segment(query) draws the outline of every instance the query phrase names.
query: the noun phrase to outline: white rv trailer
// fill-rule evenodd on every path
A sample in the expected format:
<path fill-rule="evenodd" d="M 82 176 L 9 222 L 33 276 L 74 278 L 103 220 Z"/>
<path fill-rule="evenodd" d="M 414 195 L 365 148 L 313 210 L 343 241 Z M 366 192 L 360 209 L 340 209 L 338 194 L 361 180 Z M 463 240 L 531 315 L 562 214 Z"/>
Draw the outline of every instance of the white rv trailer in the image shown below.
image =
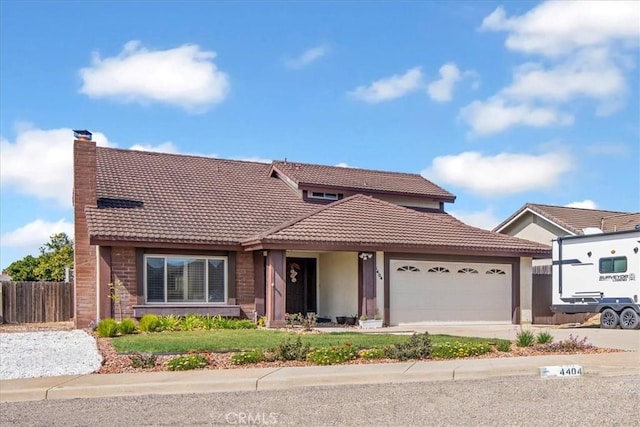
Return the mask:
<path fill-rule="evenodd" d="M 634 329 L 640 327 L 640 228 L 635 230 L 574 236 L 560 237 L 552 243 L 552 279 L 553 293 L 551 310 L 555 312 L 568 313 L 601 313 L 601 328 L 615 329 L 619 324 L 622 329 Z"/>

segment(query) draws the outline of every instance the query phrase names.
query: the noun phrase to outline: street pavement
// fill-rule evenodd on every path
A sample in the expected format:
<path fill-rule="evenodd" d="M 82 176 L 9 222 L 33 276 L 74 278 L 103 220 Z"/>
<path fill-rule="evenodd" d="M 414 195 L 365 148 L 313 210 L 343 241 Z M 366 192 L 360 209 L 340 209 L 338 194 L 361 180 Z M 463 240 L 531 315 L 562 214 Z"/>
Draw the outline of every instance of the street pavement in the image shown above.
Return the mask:
<path fill-rule="evenodd" d="M 366 384 L 406 383 L 487 379 L 505 377 L 540 377 L 542 367 L 564 365 L 579 365 L 583 367 L 583 377 L 601 377 L 627 375 L 640 376 L 639 331 L 589 329 L 580 331 L 559 329 L 549 329 L 557 340 L 570 334 L 588 337 L 589 341 L 599 346 L 623 349 L 628 351 L 596 354 L 555 355 L 436 361 L 402 362 L 397 363 L 273 368 L 254 368 L 223 370 L 203 370 L 183 372 L 158 372 L 98 375 L 94 374 L 69 376 L 6 380 L 0 381 L 0 402 L 47 400 L 164 394 L 204 393 L 245 391 L 282 390 L 296 388 Z M 433 334 L 442 334 L 514 339 L 517 330 L 508 325 L 475 326 L 429 326 L 428 331 Z M 407 333 L 421 331 L 421 327 L 384 328 L 384 332 Z"/>

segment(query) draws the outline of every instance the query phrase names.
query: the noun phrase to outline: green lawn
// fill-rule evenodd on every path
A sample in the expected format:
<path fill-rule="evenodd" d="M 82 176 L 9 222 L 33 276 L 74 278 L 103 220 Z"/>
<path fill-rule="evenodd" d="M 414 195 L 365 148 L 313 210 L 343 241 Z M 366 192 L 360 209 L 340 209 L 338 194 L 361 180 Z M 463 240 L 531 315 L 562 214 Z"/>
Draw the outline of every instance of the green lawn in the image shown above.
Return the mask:
<path fill-rule="evenodd" d="M 191 351 L 212 351 L 216 352 L 250 350 L 259 348 L 264 349 L 276 346 L 286 338 L 297 339 L 298 334 L 281 331 L 261 330 L 221 330 L 177 332 L 167 332 L 129 335 L 113 338 L 112 342 L 116 350 L 120 353 L 185 353 Z M 408 335 L 377 334 L 367 334 L 352 332 L 309 334 L 301 335 L 303 342 L 308 342 L 314 347 L 324 347 L 334 345 L 339 345 L 349 342 L 357 348 L 370 348 L 388 345 L 401 342 L 407 339 Z M 437 345 L 448 341 L 477 342 L 495 342 L 496 340 L 478 338 L 454 337 L 443 335 L 432 335 L 432 344 Z"/>

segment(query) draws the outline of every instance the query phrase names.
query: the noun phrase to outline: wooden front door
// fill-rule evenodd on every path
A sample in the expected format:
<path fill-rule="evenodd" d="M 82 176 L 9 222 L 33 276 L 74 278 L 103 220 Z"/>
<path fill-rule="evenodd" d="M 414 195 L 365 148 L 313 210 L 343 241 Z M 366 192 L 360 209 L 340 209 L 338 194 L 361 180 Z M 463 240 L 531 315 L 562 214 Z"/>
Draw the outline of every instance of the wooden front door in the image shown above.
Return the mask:
<path fill-rule="evenodd" d="M 309 312 L 317 312 L 316 295 L 316 258 L 287 258 L 286 263 L 286 311 L 289 313 L 299 313 L 306 314 Z"/>

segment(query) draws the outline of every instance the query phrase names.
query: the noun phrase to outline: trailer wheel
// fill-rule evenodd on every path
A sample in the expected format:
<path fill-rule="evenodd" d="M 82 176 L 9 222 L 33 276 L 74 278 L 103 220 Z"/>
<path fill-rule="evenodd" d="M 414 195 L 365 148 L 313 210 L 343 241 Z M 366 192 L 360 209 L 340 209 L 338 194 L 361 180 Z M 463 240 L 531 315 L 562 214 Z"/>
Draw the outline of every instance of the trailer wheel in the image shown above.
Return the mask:
<path fill-rule="evenodd" d="M 620 318 L 620 325 L 622 329 L 636 329 L 640 324 L 640 316 L 631 308 L 627 308 L 622 311 Z"/>
<path fill-rule="evenodd" d="M 619 317 L 617 313 L 612 309 L 608 308 L 602 311 L 600 320 L 601 328 L 606 329 L 615 329 L 619 322 Z"/>

